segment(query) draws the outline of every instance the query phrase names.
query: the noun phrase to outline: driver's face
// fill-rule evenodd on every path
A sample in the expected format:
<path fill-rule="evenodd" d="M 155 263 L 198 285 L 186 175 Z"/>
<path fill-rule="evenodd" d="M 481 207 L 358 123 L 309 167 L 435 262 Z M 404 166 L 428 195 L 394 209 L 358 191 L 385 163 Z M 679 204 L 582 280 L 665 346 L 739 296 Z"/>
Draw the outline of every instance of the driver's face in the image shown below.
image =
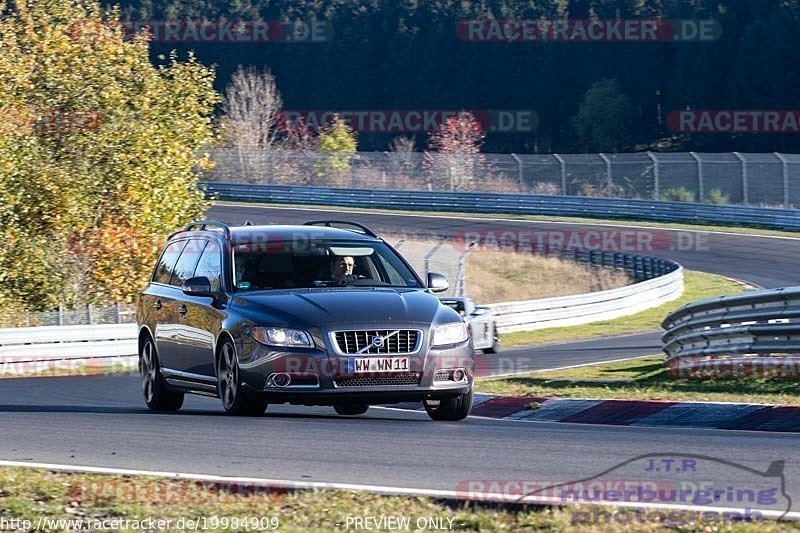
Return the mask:
<path fill-rule="evenodd" d="M 354 261 L 353 257 L 345 256 L 337 257 L 331 266 L 331 272 L 335 279 L 340 279 L 348 275 L 352 275 L 354 268 Z"/>

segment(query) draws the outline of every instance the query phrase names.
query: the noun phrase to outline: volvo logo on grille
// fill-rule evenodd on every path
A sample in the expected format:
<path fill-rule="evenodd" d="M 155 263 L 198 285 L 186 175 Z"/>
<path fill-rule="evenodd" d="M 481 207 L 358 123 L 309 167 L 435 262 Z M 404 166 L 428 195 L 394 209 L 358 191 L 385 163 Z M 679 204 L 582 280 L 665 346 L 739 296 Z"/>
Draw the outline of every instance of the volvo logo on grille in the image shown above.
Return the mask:
<path fill-rule="evenodd" d="M 365 346 L 356 351 L 356 353 L 366 353 L 372 348 L 378 349 L 382 348 L 390 337 L 396 335 L 401 331 L 397 330 L 382 336 L 380 335 L 373 335 Z"/>

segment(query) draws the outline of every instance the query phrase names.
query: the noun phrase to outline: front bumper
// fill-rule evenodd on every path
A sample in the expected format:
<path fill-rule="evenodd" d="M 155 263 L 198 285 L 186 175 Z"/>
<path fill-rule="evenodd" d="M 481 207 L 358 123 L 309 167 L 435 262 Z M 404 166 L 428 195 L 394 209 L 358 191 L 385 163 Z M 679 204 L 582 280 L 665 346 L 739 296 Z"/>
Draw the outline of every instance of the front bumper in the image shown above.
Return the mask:
<path fill-rule="evenodd" d="M 463 343 L 433 348 L 424 348 L 415 354 L 401 357 L 410 357 L 410 372 L 357 374 L 349 371 L 347 361 L 353 355 L 336 355 L 320 349 L 273 350 L 254 342 L 242 346 L 240 353 L 240 374 L 244 387 L 252 394 L 262 394 L 270 403 L 289 403 L 305 405 L 330 405 L 338 403 L 389 403 L 450 398 L 469 391 L 473 384 L 474 352 L 471 343 L 468 339 Z M 275 376 L 286 373 L 292 380 L 289 386 L 277 386 Z"/>

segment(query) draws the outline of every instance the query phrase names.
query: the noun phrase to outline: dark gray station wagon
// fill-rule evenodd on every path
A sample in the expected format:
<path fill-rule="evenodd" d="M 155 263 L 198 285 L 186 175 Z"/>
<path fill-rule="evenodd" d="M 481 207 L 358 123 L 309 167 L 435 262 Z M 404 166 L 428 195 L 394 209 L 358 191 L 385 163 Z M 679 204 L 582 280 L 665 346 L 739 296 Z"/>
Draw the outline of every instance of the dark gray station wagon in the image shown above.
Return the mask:
<path fill-rule="evenodd" d="M 218 222 L 200 221 L 171 235 L 138 302 L 140 372 L 143 397 L 151 410 L 179 410 L 186 392 L 219 397 L 228 414 L 261 416 L 269 403 L 331 405 L 342 415 L 362 415 L 371 405 L 421 400 L 433 420 L 462 420 L 472 407 L 474 351 L 466 326 L 459 313 L 441 303 L 433 293 L 448 290 L 446 278 L 431 272 L 424 281 L 395 249 L 361 224 L 339 221 L 317 221 L 298 226 L 227 226 Z"/>

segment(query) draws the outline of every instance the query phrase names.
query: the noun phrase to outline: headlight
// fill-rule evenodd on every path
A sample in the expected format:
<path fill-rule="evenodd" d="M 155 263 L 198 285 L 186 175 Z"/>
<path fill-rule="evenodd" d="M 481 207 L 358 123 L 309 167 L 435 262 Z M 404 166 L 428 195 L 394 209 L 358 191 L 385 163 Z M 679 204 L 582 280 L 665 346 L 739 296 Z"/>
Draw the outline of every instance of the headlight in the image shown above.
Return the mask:
<path fill-rule="evenodd" d="M 468 334 L 466 324 L 460 322 L 437 327 L 434 332 L 433 341 L 433 346 L 439 346 L 459 343 L 467 340 Z"/>
<path fill-rule="evenodd" d="M 310 335 L 306 331 L 292 329 L 278 328 L 255 327 L 251 329 L 253 338 L 259 342 L 266 345 L 288 347 L 305 347 L 310 348 L 314 346 Z"/>

